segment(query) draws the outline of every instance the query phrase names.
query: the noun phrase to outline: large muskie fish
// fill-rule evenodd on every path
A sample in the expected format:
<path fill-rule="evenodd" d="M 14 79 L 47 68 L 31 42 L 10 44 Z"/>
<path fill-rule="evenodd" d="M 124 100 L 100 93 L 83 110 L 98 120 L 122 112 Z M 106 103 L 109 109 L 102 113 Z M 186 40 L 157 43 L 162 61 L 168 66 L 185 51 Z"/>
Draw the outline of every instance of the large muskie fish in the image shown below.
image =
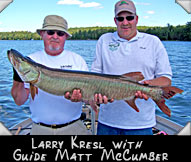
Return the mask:
<path fill-rule="evenodd" d="M 135 103 L 135 94 L 137 91 L 141 91 L 154 100 L 155 102 L 162 111 L 169 116 L 171 115 L 171 111 L 165 104 L 165 99 L 163 98 L 169 99 L 177 93 L 182 93 L 183 91 L 179 88 L 168 86 L 170 87 L 161 87 L 144 85 L 137 82 L 144 79 L 143 75 L 139 72 L 131 73 L 124 75 L 111 75 L 101 74 L 89 72 L 76 71 L 56 69 L 50 68 L 43 65 L 37 63 L 28 57 L 25 57 L 16 50 L 12 49 L 8 51 L 8 56 L 9 60 L 13 66 L 20 76 L 23 81 L 31 84 L 31 95 L 33 99 L 36 93 L 35 89 L 37 87 L 49 93 L 56 95 L 63 95 L 67 92 L 72 92 L 72 90 L 76 88 L 81 90 L 82 94 L 84 100 L 92 100 L 92 99 L 96 93 L 101 93 L 102 95 L 106 95 L 109 99 L 124 100 L 133 108 L 137 111 L 139 111 Z"/>

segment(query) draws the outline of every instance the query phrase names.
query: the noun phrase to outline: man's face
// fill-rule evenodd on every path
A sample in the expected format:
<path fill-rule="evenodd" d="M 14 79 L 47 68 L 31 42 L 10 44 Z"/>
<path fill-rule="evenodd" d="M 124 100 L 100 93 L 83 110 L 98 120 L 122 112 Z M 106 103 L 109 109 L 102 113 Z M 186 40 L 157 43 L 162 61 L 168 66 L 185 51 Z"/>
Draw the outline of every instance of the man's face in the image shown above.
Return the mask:
<path fill-rule="evenodd" d="M 118 14 L 114 19 L 115 22 L 117 26 L 117 31 L 119 36 L 124 39 L 129 40 L 133 38 L 135 35 L 136 37 L 137 31 L 137 26 L 136 28 L 138 21 L 138 16 L 137 16 L 134 14 L 127 12 L 122 12 Z M 133 15 L 134 17 L 134 18 L 132 17 Z M 130 20 L 127 20 L 128 18 Z M 127 16 L 127 19 L 126 18 Z"/>
<path fill-rule="evenodd" d="M 68 37 L 66 33 L 59 31 L 50 30 L 48 31 L 41 31 L 41 36 L 44 41 L 45 50 L 47 54 L 54 56 L 59 55 L 64 49 L 64 45 L 67 38 Z"/>

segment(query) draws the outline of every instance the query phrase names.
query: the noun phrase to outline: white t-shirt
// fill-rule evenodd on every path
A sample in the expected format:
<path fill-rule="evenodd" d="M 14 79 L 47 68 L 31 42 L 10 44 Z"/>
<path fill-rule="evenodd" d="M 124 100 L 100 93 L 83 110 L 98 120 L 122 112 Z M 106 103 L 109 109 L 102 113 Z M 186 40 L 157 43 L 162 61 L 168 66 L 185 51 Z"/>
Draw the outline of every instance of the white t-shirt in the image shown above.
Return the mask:
<path fill-rule="evenodd" d="M 33 121 L 37 123 L 41 122 L 47 124 L 63 124 L 74 120 L 79 118 L 81 114 L 82 110 L 82 103 L 80 102 L 74 103 L 76 102 L 71 102 L 71 101 L 64 98 L 64 96 L 58 96 L 50 94 L 40 89 L 38 89 L 38 95 L 36 95 L 34 100 L 33 101 L 30 97 L 30 105 L 31 117 Z M 30 58 L 39 63 L 48 67 L 55 68 L 71 70 L 75 70 L 88 71 L 88 68 L 86 63 L 82 57 L 81 56 L 69 51 L 64 50 L 60 55 L 56 56 L 51 56 L 45 53 L 45 51 L 40 51 L 33 54 L 29 55 Z M 30 87 L 27 84 L 26 87 Z"/>
<path fill-rule="evenodd" d="M 97 43 L 96 50 L 96 57 L 92 65 L 91 71 L 107 74 L 121 75 L 126 73 L 138 71 L 143 73 L 145 80 L 153 79 L 157 77 L 163 76 L 167 77 L 171 80 L 172 73 L 167 53 L 163 45 L 159 39 L 155 36 L 143 33 L 138 32 L 136 36 L 132 39 L 130 41 L 123 39 L 118 36 L 117 32 L 112 33 L 108 33 L 101 36 Z M 153 127 L 156 123 L 155 114 L 155 103 L 150 98 L 147 102 L 143 99 L 136 99 L 136 104 L 140 111 L 141 112 L 137 112 L 126 103 L 125 101 L 121 100 L 117 101 L 116 99 L 113 103 L 102 104 L 100 109 L 98 121 L 106 125 L 123 129 L 137 129 Z"/>

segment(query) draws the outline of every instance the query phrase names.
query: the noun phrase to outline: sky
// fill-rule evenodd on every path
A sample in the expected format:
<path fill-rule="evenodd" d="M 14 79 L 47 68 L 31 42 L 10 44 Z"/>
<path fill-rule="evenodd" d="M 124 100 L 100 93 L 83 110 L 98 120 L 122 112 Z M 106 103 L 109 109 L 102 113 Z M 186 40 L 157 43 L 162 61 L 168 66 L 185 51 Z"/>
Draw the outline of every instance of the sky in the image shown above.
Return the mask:
<path fill-rule="evenodd" d="M 63 17 L 67 20 L 69 28 L 74 27 L 81 27 L 104 26 L 115 26 L 114 19 L 114 5 L 119 0 L 14 0 L 7 8 L 0 13 L 0 32 L 13 31 L 29 31 L 34 32 L 38 29 L 42 27 L 43 20 L 45 16 L 53 14 L 59 15 Z M 166 26 L 169 24 L 174 26 L 181 25 L 185 25 L 186 23 L 191 21 L 191 14 L 189 14 L 179 5 L 173 0 L 133 0 L 136 6 L 137 10 L 137 14 L 139 17 L 138 26 Z"/>

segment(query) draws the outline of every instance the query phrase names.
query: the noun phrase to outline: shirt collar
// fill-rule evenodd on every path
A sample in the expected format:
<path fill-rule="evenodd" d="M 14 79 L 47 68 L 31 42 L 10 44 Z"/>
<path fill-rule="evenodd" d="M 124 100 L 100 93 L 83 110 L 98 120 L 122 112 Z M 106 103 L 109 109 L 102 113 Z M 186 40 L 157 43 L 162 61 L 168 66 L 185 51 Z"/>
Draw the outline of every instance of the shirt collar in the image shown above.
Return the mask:
<path fill-rule="evenodd" d="M 118 33 L 117 32 L 117 31 L 113 33 L 113 36 L 112 37 L 114 41 L 125 42 L 130 42 L 138 40 L 138 39 L 143 37 L 143 34 L 141 33 L 137 30 L 137 33 L 135 37 L 134 37 L 130 40 L 129 41 L 125 39 L 119 37 Z"/>

